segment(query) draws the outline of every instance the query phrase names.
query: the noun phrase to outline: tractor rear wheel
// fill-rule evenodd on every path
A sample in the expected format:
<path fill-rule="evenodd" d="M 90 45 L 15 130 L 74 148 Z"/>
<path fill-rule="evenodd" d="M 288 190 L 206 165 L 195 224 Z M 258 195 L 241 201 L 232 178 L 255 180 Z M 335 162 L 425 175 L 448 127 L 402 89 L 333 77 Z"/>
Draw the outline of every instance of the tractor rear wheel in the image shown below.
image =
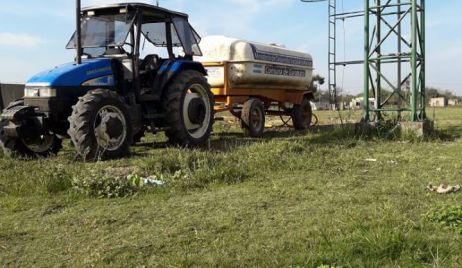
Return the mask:
<path fill-rule="evenodd" d="M 292 113 L 292 117 L 294 128 L 299 131 L 301 131 L 309 129 L 311 125 L 312 121 L 312 109 L 310 101 L 310 99 L 305 97 L 300 105 L 294 105 L 294 107 Z"/>
<path fill-rule="evenodd" d="M 164 102 L 164 109 L 166 113 L 166 121 L 168 129 L 166 133 L 170 143 L 184 147 L 191 146 L 193 147 L 203 145 L 210 137 L 214 121 L 214 98 L 211 92 L 210 87 L 205 78 L 200 72 L 189 70 L 179 74 L 172 83 L 168 86 Z"/>
<path fill-rule="evenodd" d="M 263 134 L 265 126 L 265 110 L 263 102 L 258 99 L 253 98 L 244 103 L 241 116 L 241 126 L 244 132 L 244 135 L 250 137 L 261 137 Z"/>
<path fill-rule="evenodd" d="M 99 159 L 110 159 L 123 157 L 128 155 L 132 138 L 132 131 L 131 122 L 128 110 L 124 101 L 120 95 L 113 91 L 105 89 L 96 89 L 79 98 L 78 103 L 73 108 L 72 114 L 68 119 L 70 126 L 68 133 L 77 152 L 81 156 L 87 161 L 95 161 Z"/>
<path fill-rule="evenodd" d="M 62 140 L 55 135 L 51 133 L 43 134 L 34 138 L 9 137 L 5 134 L 4 127 L 8 125 L 8 121 L 2 120 L 0 122 L 0 145 L 2 148 L 5 155 L 12 157 L 23 157 L 28 158 L 49 157 L 55 155 L 59 152 L 62 147 Z M 24 101 L 20 100 L 11 103 L 5 110 L 11 109 L 15 107 L 24 105 Z M 35 123 L 33 122 L 23 122 L 26 123 Z"/>

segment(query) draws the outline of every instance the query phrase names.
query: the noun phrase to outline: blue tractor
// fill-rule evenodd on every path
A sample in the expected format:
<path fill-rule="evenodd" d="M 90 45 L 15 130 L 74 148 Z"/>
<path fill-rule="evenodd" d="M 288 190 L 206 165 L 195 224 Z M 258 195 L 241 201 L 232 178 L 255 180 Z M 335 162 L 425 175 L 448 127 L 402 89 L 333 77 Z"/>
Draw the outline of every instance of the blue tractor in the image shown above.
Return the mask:
<path fill-rule="evenodd" d="M 145 4 L 133 3 L 115 4 L 81 9 L 77 0 L 77 30 L 66 47 L 77 51 L 76 61 L 37 74 L 26 83 L 24 98 L 10 104 L 1 114 L 0 143 L 7 155 L 22 157 L 46 157 L 57 154 L 64 138 L 70 138 L 77 153 L 86 160 L 118 158 L 128 155 L 130 146 L 140 140 L 147 131 L 155 132 L 164 131 L 171 143 L 180 146 L 199 146 L 209 139 L 213 123 L 214 101 L 206 76 L 206 72 L 201 63 L 193 61 L 193 56 L 202 55 L 199 46 L 200 37 L 189 23 L 188 15 Z M 166 49 L 163 59 L 157 54 L 139 55 L 147 42 Z"/>

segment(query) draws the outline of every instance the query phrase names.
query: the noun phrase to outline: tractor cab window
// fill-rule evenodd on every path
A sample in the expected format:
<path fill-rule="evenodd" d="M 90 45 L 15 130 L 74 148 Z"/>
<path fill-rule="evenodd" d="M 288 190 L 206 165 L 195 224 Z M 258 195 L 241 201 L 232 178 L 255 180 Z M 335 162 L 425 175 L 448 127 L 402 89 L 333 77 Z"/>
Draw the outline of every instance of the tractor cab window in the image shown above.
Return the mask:
<path fill-rule="evenodd" d="M 144 24 L 142 27 L 142 32 L 146 39 L 153 44 L 158 47 L 167 47 L 167 42 L 166 25 L 163 21 L 159 23 L 152 23 Z M 180 47 L 181 43 L 175 31 L 173 24 L 172 24 L 171 28 L 172 32 L 172 45 L 175 47 Z"/>
<path fill-rule="evenodd" d="M 181 41 L 183 49 L 185 54 L 188 55 L 202 56 L 202 54 L 199 47 L 200 37 L 197 33 L 188 22 L 188 21 L 182 18 L 174 18 L 173 21 L 178 39 Z"/>
<path fill-rule="evenodd" d="M 185 19 L 178 18 L 174 18 L 171 26 L 172 40 L 172 44 L 174 48 L 181 48 L 185 55 L 193 55 L 198 56 L 202 55 L 198 43 L 201 41 L 199 36 Z M 156 23 L 149 23 L 143 24 L 142 28 L 142 32 L 145 38 L 156 47 L 167 47 L 166 22 L 158 22 Z"/>
<path fill-rule="evenodd" d="M 123 47 L 134 21 L 134 16 L 129 14 L 117 14 L 119 15 L 95 16 L 84 16 L 82 19 L 82 47 L 84 48 L 118 47 Z M 68 49 L 76 49 L 76 35 L 75 32 L 67 46 Z"/>
<path fill-rule="evenodd" d="M 104 54 L 106 50 L 106 48 L 104 47 L 97 47 L 93 48 L 93 47 L 91 48 L 83 48 L 83 54 L 89 56 L 93 58 L 94 57 L 98 57 Z"/>

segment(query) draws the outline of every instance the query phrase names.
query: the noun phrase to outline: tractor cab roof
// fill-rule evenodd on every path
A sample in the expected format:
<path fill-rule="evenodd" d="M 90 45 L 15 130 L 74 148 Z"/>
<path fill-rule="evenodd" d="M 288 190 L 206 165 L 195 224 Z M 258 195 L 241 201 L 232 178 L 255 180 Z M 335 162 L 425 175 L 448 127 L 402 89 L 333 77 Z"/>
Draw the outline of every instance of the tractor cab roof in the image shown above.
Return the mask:
<path fill-rule="evenodd" d="M 143 24 L 148 23 L 161 22 L 167 19 L 176 18 L 188 19 L 188 15 L 183 13 L 173 11 L 160 7 L 142 3 L 116 3 L 118 4 L 113 4 L 94 6 L 86 7 L 82 9 L 82 12 L 88 14 L 88 12 L 94 12 L 95 15 L 100 15 L 119 13 L 123 12 L 128 13 L 128 12 L 139 11 L 143 14 Z"/>

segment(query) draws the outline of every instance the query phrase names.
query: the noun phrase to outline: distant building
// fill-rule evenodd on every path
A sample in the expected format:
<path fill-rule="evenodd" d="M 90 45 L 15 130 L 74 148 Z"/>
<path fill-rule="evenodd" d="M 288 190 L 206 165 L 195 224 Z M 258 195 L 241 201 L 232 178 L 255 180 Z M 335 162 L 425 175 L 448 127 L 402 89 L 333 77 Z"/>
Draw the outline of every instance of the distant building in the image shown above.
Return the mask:
<path fill-rule="evenodd" d="M 457 99 L 449 99 L 448 101 L 448 105 L 451 106 L 456 106 L 460 104 L 459 100 Z"/>
<path fill-rule="evenodd" d="M 357 97 L 359 98 L 354 98 L 349 105 L 350 109 L 363 109 L 364 105 L 364 98 L 362 97 Z M 369 105 L 372 109 L 373 106 L 374 108 L 376 104 L 376 99 L 374 98 L 370 98 L 369 101 Z"/>
<path fill-rule="evenodd" d="M 446 97 L 440 97 L 436 98 L 431 98 L 430 101 L 430 107 L 447 107 L 448 105 L 448 101 Z"/>
<path fill-rule="evenodd" d="M 312 110 L 316 111 L 321 110 L 330 110 L 330 106 L 331 106 L 329 102 L 320 101 L 318 102 L 311 102 L 311 104 Z"/>
<path fill-rule="evenodd" d="M 341 102 L 339 105 L 339 109 L 342 110 L 349 110 L 350 108 L 351 103 L 345 102 Z"/>

